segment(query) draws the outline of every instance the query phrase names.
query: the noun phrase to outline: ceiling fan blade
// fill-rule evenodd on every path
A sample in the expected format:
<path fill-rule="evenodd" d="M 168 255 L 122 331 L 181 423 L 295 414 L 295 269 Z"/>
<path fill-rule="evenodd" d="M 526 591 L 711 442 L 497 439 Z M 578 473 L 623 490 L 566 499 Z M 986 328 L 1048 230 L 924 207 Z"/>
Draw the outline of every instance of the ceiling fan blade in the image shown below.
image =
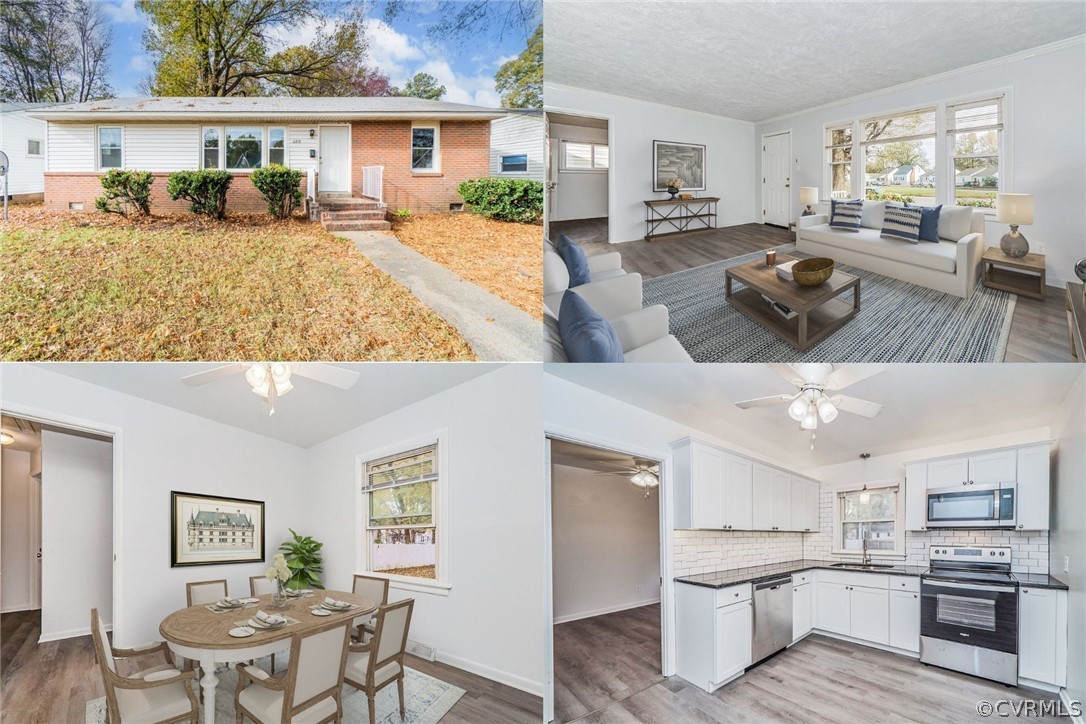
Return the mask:
<path fill-rule="evenodd" d="M 742 409 L 747 409 L 755 407 L 777 404 L 790 401 L 796 398 L 799 393 L 794 395 L 782 394 L 742 401 L 734 403 L 736 406 Z"/>
<path fill-rule="evenodd" d="M 882 364 L 863 364 L 861 365 L 847 365 L 833 368 L 834 370 L 825 381 L 826 388 L 832 390 L 839 390 L 887 370 L 888 365 Z"/>
<path fill-rule="evenodd" d="M 831 402 L 840 410 L 868 418 L 873 418 L 879 414 L 883 408 L 883 405 L 865 400 L 845 395 L 836 395 L 831 398 Z"/>
<path fill-rule="evenodd" d="M 638 471 L 632 470 L 628 471 L 597 471 L 593 473 L 593 475 L 600 476 L 628 476 L 636 473 Z"/>
<path fill-rule="evenodd" d="M 209 383 L 222 378 L 245 371 L 247 366 L 243 364 L 229 364 L 182 377 L 181 381 L 190 386 L 197 386 Z"/>
<path fill-rule="evenodd" d="M 789 383 L 798 387 L 802 386 L 804 382 L 803 378 L 790 364 L 784 363 L 768 363 L 767 366 L 779 376 Z"/>
<path fill-rule="evenodd" d="M 341 367 L 322 363 L 300 363 L 290 365 L 293 374 L 342 389 L 349 389 L 358 381 L 359 373 L 355 371 Z"/>

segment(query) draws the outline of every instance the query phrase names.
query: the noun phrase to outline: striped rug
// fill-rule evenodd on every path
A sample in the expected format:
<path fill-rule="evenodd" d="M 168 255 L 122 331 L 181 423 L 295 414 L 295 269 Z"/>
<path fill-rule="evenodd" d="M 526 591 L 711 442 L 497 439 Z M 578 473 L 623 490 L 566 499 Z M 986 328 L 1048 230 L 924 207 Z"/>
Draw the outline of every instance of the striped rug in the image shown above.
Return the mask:
<path fill-rule="evenodd" d="M 1001 362 L 1005 355 L 1016 296 L 978 285 L 971 298 L 965 299 L 841 264 L 838 268 L 861 277 L 861 310 L 852 320 L 802 354 L 726 303 L 724 293 L 724 269 L 765 258 L 762 251 L 644 281 L 644 305 L 661 304 L 669 309 L 671 331 L 696 362 L 877 362 L 978 363 Z M 794 243 L 779 247 L 777 252 L 803 258 L 810 256 L 796 251 Z M 852 295 L 849 291 L 838 298 L 851 303 Z M 735 290 L 743 287 L 739 282 L 733 282 Z"/>

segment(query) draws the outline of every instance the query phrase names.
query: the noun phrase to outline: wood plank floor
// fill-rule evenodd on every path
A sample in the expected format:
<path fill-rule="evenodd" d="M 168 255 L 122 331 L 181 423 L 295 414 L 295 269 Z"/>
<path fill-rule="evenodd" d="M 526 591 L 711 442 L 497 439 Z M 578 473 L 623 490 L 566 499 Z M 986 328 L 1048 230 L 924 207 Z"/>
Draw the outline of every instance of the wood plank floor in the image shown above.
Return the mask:
<path fill-rule="evenodd" d="M 761 224 L 745 224 L 649 242 L 641 240 L 612 245 L 606 242 L 606 219 L 590 219 L 582 221 L 555 222 L 550 225 L 550 236 L 556 240 L 558 232 L 566 234 L 579 243 L 589 256 L 616 250 L 622 254 L 624 268 L 629 272 L 636 272 L 648 279 L 792 242 L 788 230 Z M 1064 302 L 1064 290 L 1049 286 L 1044 301 L 1018 296 L 1004 362 L 1071 362 Z"/>
<path fill-rule="evenodd" d="M 3 614 L 0 618 L 0 720 L 6 724 L 56 724 L 66 722 L 80 724 L 84 721 L 86 702 L 105 695 L 95 659 L 90 636 L 37 644 L 40 633 L 40 611 Z M 441 721 L 450 724 L 476 723 L 501 724 L 509 722 L 538 724 L 542 717 L 542 699 L 442 663 L 433 663 L 408 655 L 408 666 L 459 687 L 467 692 Z M 121 673 L 126 674 L 160 663 L 159 658 L 123 662 Z"/>
<path fill-rule="evenodd" d="M 983 722 L 977 713 L 977 702 L 1026 699 L 1051 701 L 1055 695 L 1023 687 L 1014 688 L 926 665 L 910 658 L 814 634 L 710 695 L 675 676 L 582 719 L 587 724 L 623 724 L 637 722 L 805 722 L 816 723 L 909 721 L 914 722 Z"/>
<path fill-rule="evenodd" d="M 556 625 L 554 636 L 555 686 L 555 721 L 561 723 L 576 720 L 637 693 L 664 679 L 661 673 L 661 624 L 659 603 L 625 611 L 602 615 Z"/>

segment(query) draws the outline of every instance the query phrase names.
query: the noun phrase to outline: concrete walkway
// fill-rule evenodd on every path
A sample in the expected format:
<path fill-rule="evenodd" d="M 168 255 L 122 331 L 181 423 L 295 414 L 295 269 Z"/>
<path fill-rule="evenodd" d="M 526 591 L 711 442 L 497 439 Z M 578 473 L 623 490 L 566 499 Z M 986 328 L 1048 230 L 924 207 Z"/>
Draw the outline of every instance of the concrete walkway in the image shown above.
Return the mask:
<path fill-rule="evenodd" d="M 457 330 L 482 361 L 542 361 L 542 322 L 483 289 L 461 278 L 446 268 L 402 244 L 391 234 L 375 231 L 337 231 L 335 235 L 348 239 L 374 264 L 409 289 L 415 296 Z"/>

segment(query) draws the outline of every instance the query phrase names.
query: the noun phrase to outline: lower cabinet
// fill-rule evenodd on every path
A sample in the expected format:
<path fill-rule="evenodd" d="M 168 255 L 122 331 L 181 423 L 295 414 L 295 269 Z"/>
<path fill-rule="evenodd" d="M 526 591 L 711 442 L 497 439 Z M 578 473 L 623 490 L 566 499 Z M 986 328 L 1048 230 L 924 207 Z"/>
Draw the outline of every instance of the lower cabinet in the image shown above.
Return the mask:
<path fill-rule="evenodd" d="M 808 582 L 798 584 L 793 576 L 793 619 L 792 623 L 793 637 L 793 642 L 797 641 L 806 635 L 811 631 L 813 622 L 813 615 L 812 584 Z"/>
<path fill-rule="evenodd" d="M 679 583 L 676 587 L 676 672 L 680 677 L 709 692 L 739 675 L 751 664 L 753 614 L 752 588 L 749 583 L 718 589 Z"/>
<path fill-rule="evenodd" d="M 852 637 L 885 645 L 889 644 L 889 590 L 854 586 L 850 586 L 850 620 Z"/>
<path fill-rule="evenodd" d="M 750 600 L 732 604 L 716 609 L 716 626 L 715 631 L 716 653 L 716 671 L 714 682 L 723 682 L 740 673 L 751 663 L 752 653 L 752 605 Z"/>
<path fill-rule="evenodd" d="M 851 634 L 850 594 L 848 586 L 840 583 L 824 581 L 816 581 L 817 598 L 816 602 L 817 618 L 817 628 L 847 636 Z"/>
<path fill-rule="evenodd" d="M 921 609 L 919 592 L 903 590 L 891 590 L 889 605 L 889 645 L 901 649 L 918 653 L 919 649 L 920 625 L 920 615 Z"/>
<path fill-rule="evenodd" d="M 815 628 L 825 631 L 885 645 L 889 644 L 890 612 L 890 595 L 888 577 L 881 575 L 829 572 L 819 571 L 816 580 L 816 621 Z"/>
<path fill-rule="evenodd" d="M 1023 586 L 1019 590 L 1019 677 L 1062 687 L 1066 685 L 1066 648 L 1067 632 L 1066 591 L 1053 589 L 1031 588 Z"/>

